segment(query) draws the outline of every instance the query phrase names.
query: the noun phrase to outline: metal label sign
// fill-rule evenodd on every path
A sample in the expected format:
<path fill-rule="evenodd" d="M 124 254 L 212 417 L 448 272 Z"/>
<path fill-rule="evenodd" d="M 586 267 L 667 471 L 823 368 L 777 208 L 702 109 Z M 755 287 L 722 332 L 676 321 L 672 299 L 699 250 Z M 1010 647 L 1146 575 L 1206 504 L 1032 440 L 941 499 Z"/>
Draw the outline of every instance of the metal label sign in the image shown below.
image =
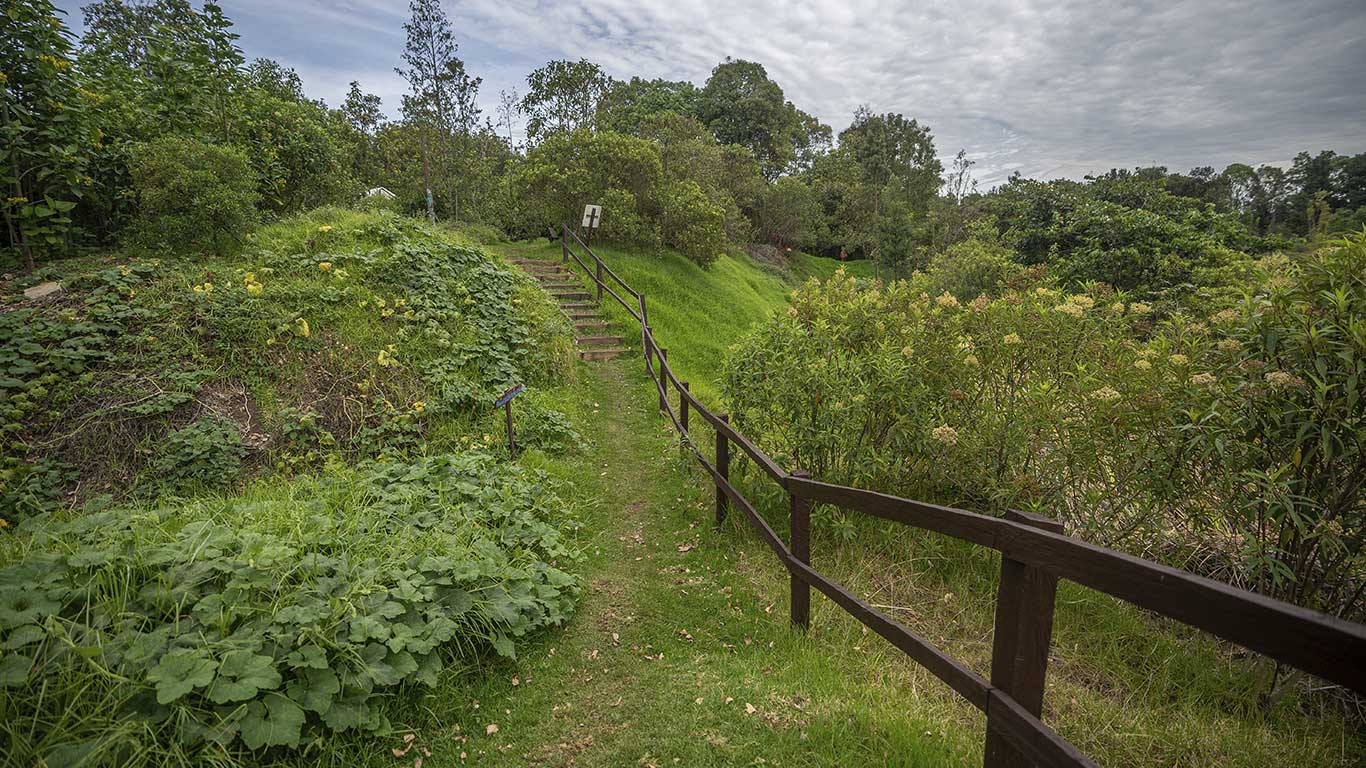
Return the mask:
<path fill-rule="evenodd" d="M 509 403 L 511 400 L 524 391 L 524 385 L 518 385 L 504 392 L 497 400 L 494 405 L 495 408 L 501 407 Z"/>
<path fill-rule="evenodd" d="M 600 205 L 589 204 L 585 205 L 582 222 L 582 226 L 586 228 L 593 229 L 597 228 L 600 224 L 602 209 Z"/>

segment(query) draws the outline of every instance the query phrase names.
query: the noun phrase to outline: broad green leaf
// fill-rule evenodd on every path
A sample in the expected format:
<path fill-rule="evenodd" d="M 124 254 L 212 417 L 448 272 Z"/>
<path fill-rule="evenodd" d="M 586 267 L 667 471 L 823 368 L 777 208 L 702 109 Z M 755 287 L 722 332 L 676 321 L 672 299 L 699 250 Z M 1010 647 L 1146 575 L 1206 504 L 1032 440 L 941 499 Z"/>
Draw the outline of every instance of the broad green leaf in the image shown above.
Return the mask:
<path fill-rule="evenodd" d="M 327 712 L 341 687 L 336 674 L 331 669 L 305 669 L 300 676 L 290 681 L 287 689 L 289 697 L 304 708 L 321 714 Z"/>
<path fill-rule="evenodd" d="M 262 701 L 253 701 L 248 704 L 246 713 L 240 721 L 240 734 L 247 747 L 254 750 L 270 746 L 297 746 L 300 741 L 301 729 L 305 720 L 305 712 L 300 706 L 286 696 L 276 693 L 270 693 Z"/>
<path fill-rule="evenodd" d="M 19 687 L 25 684 L 34 663 L 33 659 L 25 655 L 10 653 L 0 659 L 0 687 Z"/>
<path fill-rule="evenodd" d="M 202 650 L 181 651 L 165 655 L 148 673 L 147 680 L 155 684 L 158 704 L 168 704 L 188 694 L 196 688 L 207 686 L 213 681 L 219 663 L 208 657 L 206 652 Z"/>
<path fill-rule="evenodd" d="M 261 690 L 270 690 L 278 687 L 281 682 L 281 676 L 275 669 L 271 658 L 243 650 L 237 650 L 226 653 L 218 670 L 218 675 L 207 692 L 208 698 L 215 703 L 221 704 L 251 699 Z"/>

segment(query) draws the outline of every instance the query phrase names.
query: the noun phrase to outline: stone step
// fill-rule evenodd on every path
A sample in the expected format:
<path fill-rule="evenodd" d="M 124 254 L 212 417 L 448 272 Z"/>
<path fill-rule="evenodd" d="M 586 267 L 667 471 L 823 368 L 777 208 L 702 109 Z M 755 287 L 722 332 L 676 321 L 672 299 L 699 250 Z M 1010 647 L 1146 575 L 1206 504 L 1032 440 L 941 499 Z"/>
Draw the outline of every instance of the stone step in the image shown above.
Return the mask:
<path fill-rule="evenodd" d="M 617 336 L 585 336 L 576 338 L 576 343 L 581 346 L 616 345 L 624 344 L 624 338 Z"/>
<path fill-rule="evenodd" d="M 580 358 L 587 361 L 597 361 L 614 359 L 629 350 L 618 348 L 598 348 L 596 349 L 584 349 L 579 351 Z"/>

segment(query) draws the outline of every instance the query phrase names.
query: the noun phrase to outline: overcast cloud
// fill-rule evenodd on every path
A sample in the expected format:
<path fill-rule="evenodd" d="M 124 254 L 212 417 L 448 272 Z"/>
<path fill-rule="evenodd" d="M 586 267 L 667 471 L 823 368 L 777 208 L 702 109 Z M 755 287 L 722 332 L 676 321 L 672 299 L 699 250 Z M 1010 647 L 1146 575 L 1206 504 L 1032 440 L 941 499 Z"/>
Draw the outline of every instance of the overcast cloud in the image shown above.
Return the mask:
<path fill-rule="evenodd" d="M 977 161 L 976 176 L 989 186 L 1015 171 L 1038 178 L 1075 177 L 1115 167 L 1162 164 L 1176 170 L 1236 162 L 1285 164 L 1298 150 L 1366 151 L 1366 3 L 1361 0 L 1274 0 L 1265 2 L 1120 0 L 905 2 L 855 0 L 808 3 L 732 0 L 464 0 L 446 3 L 468 71 L 485 79 L 480 100 L 490 118 L 500 89 L 523 89 L 526 72 L 553 58 L 589 58 L 620 79 L 635 75 L 704 82 L 713 66 L 727 56 L 760 61 L 796 105 L 841 131 L 860 103 L 927 122 L 946 161 L 962 147 Z M 393 72 L 402 46 L 406 3 L 395 0 L 221 0 L 249 57 L 271 57 L 299 71 L 308 94 L 338 106 L 351 79 L 383 97 L 385 112 L 394 117 L 405 85 Z M 58 0 L 79 28 L 79 0 Z"/>

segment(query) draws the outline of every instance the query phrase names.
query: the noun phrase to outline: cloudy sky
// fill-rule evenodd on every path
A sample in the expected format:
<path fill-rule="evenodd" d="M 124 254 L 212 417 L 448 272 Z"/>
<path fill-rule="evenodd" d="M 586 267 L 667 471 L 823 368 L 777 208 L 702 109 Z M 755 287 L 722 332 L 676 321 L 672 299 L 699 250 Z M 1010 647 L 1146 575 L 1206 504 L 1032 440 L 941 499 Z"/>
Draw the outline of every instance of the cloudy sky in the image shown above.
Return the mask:
<path fill-rule="evenodd" d="M 551 59 L 587 57 L 620 79 L 635 75 L 704 82 L 713 66 L 727 56 L 760 61 L 794 103 L 840 131 L 861 103 L 928 122 L 946 160 L 962 147 L 977 161 L 976 176 L 988 186 L 1015 171 L 1034 178 L 1076 177 L 1110 168 L 1163 163 L 1174 170 L 1236 162 L 1285 164 L 1298 150 L 1366 151 L 1366 3 L 1361 0 L 1057 0 L 1049 3 L 1032 0 L 824 0 L 820 3 L 758 0 L 445 0 L 468 71 L 484 78 L 481 101 L 490 117 L 500 89 L 523 91 L 526 72 Z M 394 72 L 403 43 L 407 3 L 400 0 L 219 0 L 236 25 L 246 55 L 271 57 L 299 71 L 309 94 L 337 106 L 352 79 L 384 98 L 385 111 L 394 116 L 405 84 Z M 58 0 L 77 29 L 84 0 Z"/>

